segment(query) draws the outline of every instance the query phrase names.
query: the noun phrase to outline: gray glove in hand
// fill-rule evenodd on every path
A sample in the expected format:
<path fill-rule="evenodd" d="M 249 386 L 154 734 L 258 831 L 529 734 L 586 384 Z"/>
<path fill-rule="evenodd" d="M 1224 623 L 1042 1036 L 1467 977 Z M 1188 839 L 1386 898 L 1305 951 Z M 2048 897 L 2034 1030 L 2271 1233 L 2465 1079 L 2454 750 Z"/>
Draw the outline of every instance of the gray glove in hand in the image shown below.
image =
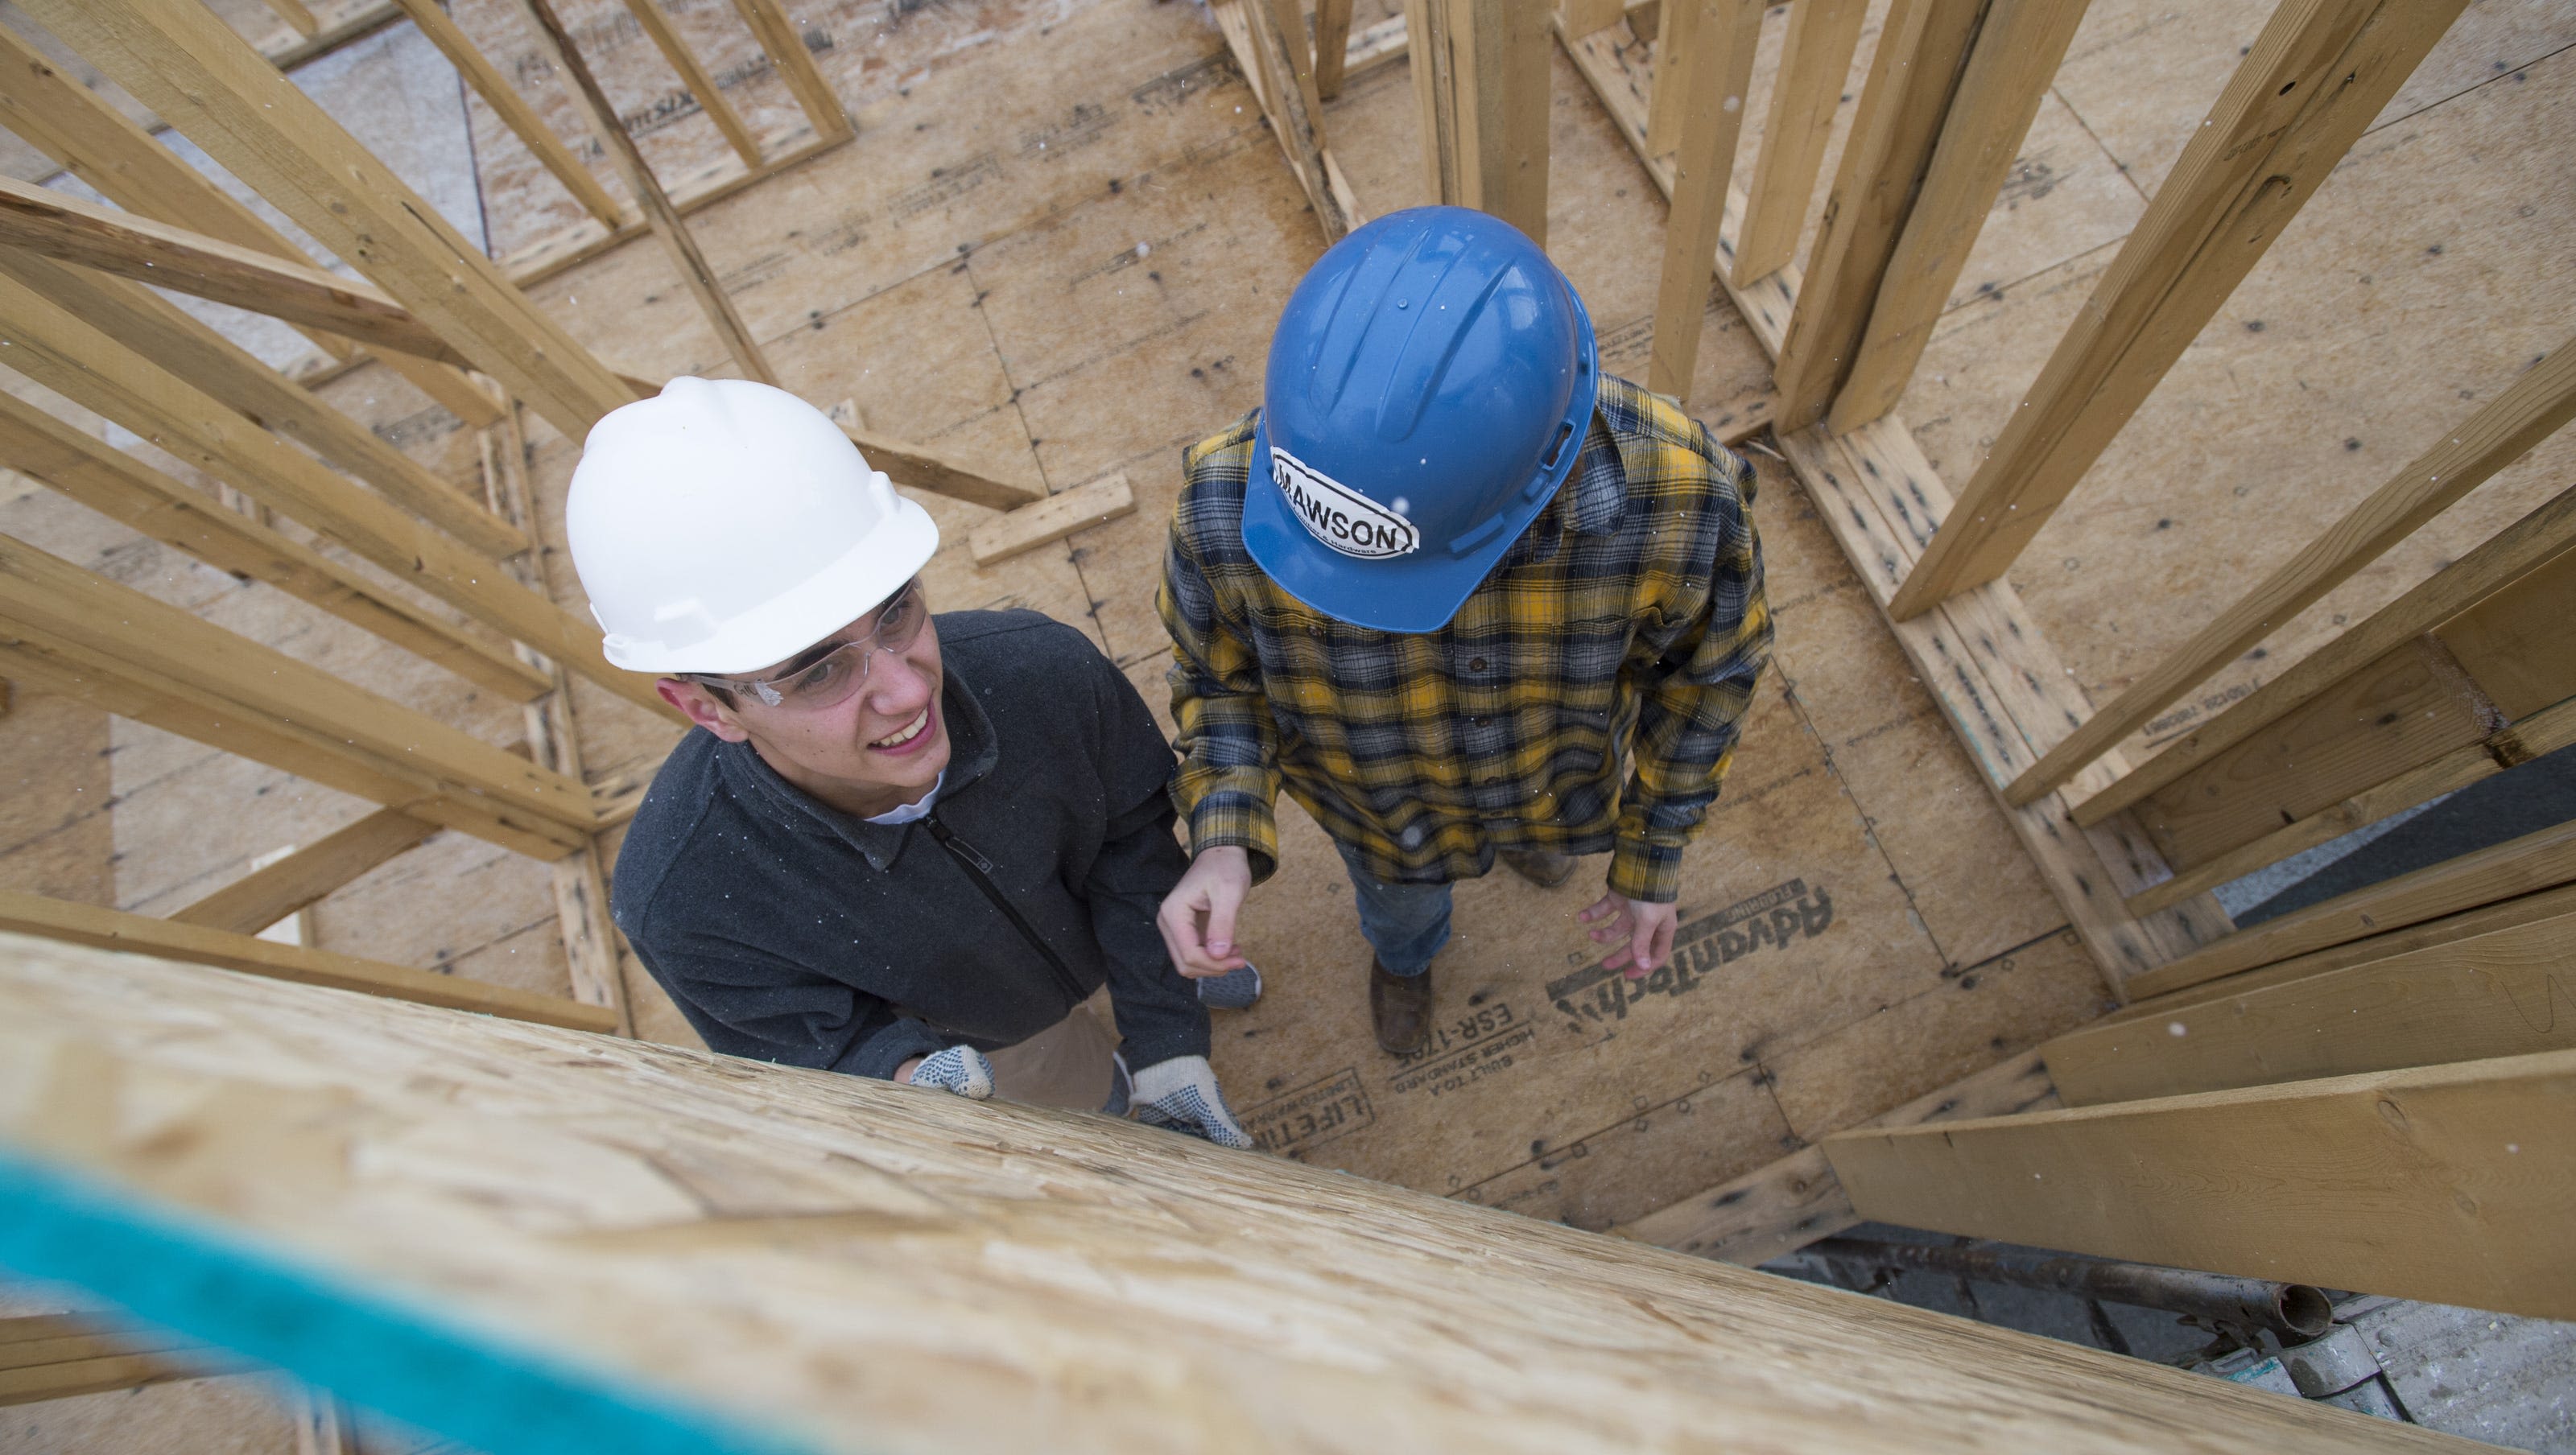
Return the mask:
<path fill-rule="evenodd" d="M 1200 1137 L 1220 1146 L 1248 1150 L 1255 1146 L 1229 1109 L 1207 1059 L 1200 1056 L 1182 1056 L 1146 1067 L 1132 1075 L 1132 1116 L 1141 1122 Z"/>
<path fill-rule="evenodd" d="M 908 1084 L 916 1087 L 944 1091 L 978 1101 L 990 1098 L 994 1090 L 992 1067 L 984 1055 L 971 1047 L 958 1044 L 924 1057 L 913 1073 Z"/>

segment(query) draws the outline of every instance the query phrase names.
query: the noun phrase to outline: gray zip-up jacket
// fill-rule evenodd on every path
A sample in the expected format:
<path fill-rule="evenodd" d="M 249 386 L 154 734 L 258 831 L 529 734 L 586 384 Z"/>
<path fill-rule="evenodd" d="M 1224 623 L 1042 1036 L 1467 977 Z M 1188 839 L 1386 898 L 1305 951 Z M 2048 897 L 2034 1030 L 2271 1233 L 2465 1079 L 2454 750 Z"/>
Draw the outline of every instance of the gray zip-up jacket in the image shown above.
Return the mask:
<path fill-rule="evenodd" d="M 692 730 L 660 769 L 619 853 L 612 898 L 615 923 L 714 1051 L 888 1079 L 903 1060 L 961 1043 L 992 1051 L 1052 1027 L 1106 981 L 1131 1070 L 1209 1050 L 1208 1019 L 1191 986 L 1172 966 L 1154 921 L 1158 905 L 1185 869 L 1166 788 L 1176 760 L 1134 688 L 1079 631 L 1031 611 L 946 613 L 936 618 L 946 673 L 941 700 L 953 748 L 945 783 L 928 818 L 904 825 L 874 825 L 826 806 L 783 780 L 751 747 Z"/>

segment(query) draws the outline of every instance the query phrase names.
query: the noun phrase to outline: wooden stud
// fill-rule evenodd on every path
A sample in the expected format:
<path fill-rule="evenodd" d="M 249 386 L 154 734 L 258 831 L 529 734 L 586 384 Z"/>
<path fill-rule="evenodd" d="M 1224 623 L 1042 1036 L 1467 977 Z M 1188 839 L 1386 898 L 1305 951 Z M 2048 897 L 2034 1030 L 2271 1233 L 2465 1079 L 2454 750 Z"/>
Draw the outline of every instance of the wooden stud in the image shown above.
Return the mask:
<path fill-rule="evenodd" d="M 451 975 L 412 969 L 330 952 L 90 905 L 0 890 L 0 931 L 141 954 L 273 978 L 579 1030 L 611 1030 L 614 1015 L 573 1001 Z"/>
<path fill-rule="evenodd" d="M 1703 12 L 1690 28 L 1697 40 L 1687 68 L 1697 83 L 1685 109 L 1653 323 L 1648 388 L 1679 400 L 1689 398 L 1710 290 L 1710 261 L 1715 253 L 1749 92 L 1764 0 L 1679 0 Z"/>
<path fill-rule="evenodd" d="M 1579 39 L 1619 23 L 1628 10 L 1623 0 L 1560 0 L 1556 15 L 1557 30 L 1569 40 Z"/>
<path fill-rule="evenodd" d="M 747 168 L 756 168 L 762 163 L 761 145 L 686 40 L 680 36 L 657 0 L 625 0 L 628 9 L 674 69 L 690 96 L 695 99 Z"/>
<path fill-rule="evenodd" d="M 1786 433 L 1821 421 L 1853 364 L 1887 272 L 1932 161 L 1964 67 L 1988 6 L 1986 0 L 1894 0 L 1881 28 L 1869 73 L 1828 197 L 1774 371 L 1780 398 L 1776 427 Z"/>
<path fill-rule="evenodd" d="M 0 327 L 10 346 L 8 362 L 21 372 L 144 436 L 176 456 L 338 541 L 396 576 L 503 633 L 545 651 L 628 700 L 668 717 L 672 715 L 644 676 L 617 671 L 600 654 L 600 629 L 500 578 L 497 566 L 333 472 L 201 391 L 134 353 L 0 271 Z"/>
<path fill-rule="evenodd" d="M 776 387 L 780 383 L 757 342 L 727 296 L 718 276 L 703 254 L 631 136 L 627 134 L 609 99 L 548 0 L 521 0 L 553 56 L 572 81 L 606 147 L 685 286 L 743 377 Z"/>
<path fill-rule="evenodd" d="M 1511 223 L 1543 248 L 1546 244 L 1550 149 L 1550 12 L 1547 0 L 1446 0 L 1450 11 L 1451 74 L 1456 84 L 1462 202 Z"/>
<path fill-rule="evenodd" d="M 1230 0 L 1216 8 L 1221 26 L 1227 25 L 1229 43 L 1251 58 L 1245 73 L 1298 182 L 1308 197 L 1327 242 L 1337 241 L 1356 224 L 1335 187 L 1327 164 L 1320 106 L 1302 22 L 1295 14 L 1295 0 Z M 1242 33 L 1239 45 L 1233 32 L 1238 26 Z"/>
<path fill-rule="evenodd" d="M 2505 717 L 2519 726 L 2536 714 L 2562 706 L 2576 691 L 2576 634 L 2569 633 L 2568 624 L 2576 621 L 2576 548 L 2572 548 L 2438 627 L 2433 634 L 2454 662 Z"/>
<path fill-rule="evenodd" d="M 1005 512 L 1046 502 L 1050 498 L 1044 491 L 997 480 L 967 465 L 922 446 L 878 436 L 846 419 L 835 420 L 861 451 L 871 468 L 882 471 L 897 485 Z M 640 376 L 620 375 L 642 398 L 658 394 L 661 384 Z"/>
<path fill-rule="evenodd" d="M 1705 6 L 1688 0 L 1675 0 L 1662 6 L 1659 22 L 1652 44 L 1652 85 L 1648 94 L 1645 126 L 1646 154 L 1654 159 L 1669 155 L 1681 143 L 1682 119 L 1695 84 L 1689 68 L 1699 51 L 1696 30 L 1706 13 Z"/>
<path fill-rule="evenodd" d="M 135 214 L 96 207 L 66 193 L 0 177 L 0 244 L 345 336 L 381 348 L 462 365 L 464 358 L 372 284 Z"/>
<path fill-rule="evenodd" d="M 2142 998 L 2193 986 L 2244 970 L 2576 881 L 2576 821 L 2549 828 L 2342 895 L 2238 932 L 2131 980 L 2132 995 Z"/>
<path fill-rule="evenodd" d="M 103 277 L 41 257 L 0 248 L 0 273 L 240 414 L 302 444 L 371 485 L 381 496 L 481 555 L 499 557 L 527 549 L 527 537 L 359 423 L 276 371 L 205 323 L 142 286 Z"/>
<path fill-rule="evenodd" d="M 2368 618 L 2352 627 L 2207 723 L 2171 743 L 2154 758 L 2083 800 L 2076 809 L 2077 821 L 2090 825 L 2133 805 L 2217 757 L 2408 640 L 2424 634 L 2576 545 L 2576 487 L 2554 497 Z"/>
<path fill-rule="evenodd" d="M 2290 0 L 2280 5 L 2043 368 L 1890 610 L 1902 620 L 1959 591 L 2002 575 L 2192 340 L 2254 266 L 2464 7 L 2465 0 Z"/>
<path fill-rule="evenodd" d="M 1903 392 L 1962 272 L 2084 14 L 2087 0 L 1990 0 L 1941 126 L 1938 140 L 1869 310 L 1867 326 L 1826 418 L 1829 431 L 1841 435 L 1889 411 Z"/>
<path fill-rule="evenodd" d="M 381 809 L 249 874 L 166 917 L 173 923 L 251 935 L 308 907 L 439 832 L 438 825 L 392 809 Z"/>
<path fill-rule="evenodd" d="M 623 966 L 625 941 L 611 919 L 609 889 L 597 833 L 610 826 L 604 814 L 588 843 L 549 866 L 574 999 L 610 1010 L 616 1034 L 632 1038 L 634 1029 Z M 522 654 L 549 675 L 555 690 L 524 708 L 524 728 L 534 761 L 587 786 L 572 694 L 561 666 L 523 647 Z M 541 527 L 526 474 L 527 444 L 514 402 L 498 427 L 485 431 L 480 440 L 486 491 L 496 512 L 537 532 Z M 547 590 L 537 553 L 513 560 L 510 568 L 523 584 L 540 593 Z"/>
<path fill-rule="evenodd" d="M 2041 1051 L 2067 1105 L 2080 1106 L 2576 1048 L 2576 1015 L 2564 1014 L 2563 968 L 2576 960 L 2576 913 L 2177 1009 L 2163 1016 L 2082 1028 L 2045 1044 Z"/>
<path fill-rule="evenodd" d="M 1137 506 L 1127 476 L 1121 471 L 1059 493 L 1041 502 L 1010 511 L 997 520 L 977 527 L 970 537 L 971 549 L 978 566 L 988 566 L 1101 524 L 1133 514 Z"/>
<path fill-rule="evenodd" d="M 2187 870 L 2456 749 L 2475 749 L 2506 721 L 2435 639 L 2427 637 L 2405 644 L 2139 804 L 2135 815 L 2173 867 Z"/>
<path fill-rule="evenodd" d="M 569 438 L 580 439 L 600 416 L 633 397 L 575 339 L 511 286 L 499 269 L 322 110 L 196 0 L 27 0 L 36 19 L 284 212 L 324 246 L 365 273 L 517 397 L 525 399 Z"/>
<path fill-rule="evenodd" d="M 1738 288 L 1777 271 L 1793 259 L 1852 62 L 1867 3 L 1863 0 L 1798 0 L 1790 9 L 1762 144 L 1758 151 L 1730 278 Z"/>
<path fill-rule="evenodd" d="M 1323 101 L 1339 97 L 1346 78 L 1354 0 L 1317 0 L 1314 19 L 1315 80 L 1318 95 Z"/>
<path fill-rule="evenodd" d="M 2562 1319 L 2576 1314 L 2576 1263 L 2565 1257 L 2566 1208 L 2576 1204 L 2576 1052 L 2561 1051 L 1910 1129 L 1837 1133 L 1821 1143 L 1859 1211 L 1875 1221 L 2103 1256 Z"/>
<path fill-rule="evenodd" d="M 734 6 L 804 112 L 821 145 L 830 146 L 849 139 L 855 133 L 849 117 L 794 25 L 774 0 L 734 0 Z"/>
<path fill-rule="evenodd" d="M 530 152 L 591 216 L 613 226 L 622 220 L 623 210 L 602 184 L 481 50 L 473 43 L 436 0 L 397 0 L 404 12 Z"/>
<path fill-rule="evenodd" d="M 289 1335 L 340 1327 L 339 1310 L 425 1309 L 467 1367 L 495 1355 L 531 1379 L 572 1368 L 585 1400 L 528 1392 L 578 1449 L 633 1449 L 581 1415 L 633 1398 L 679 1446 L 726 1449 L 733 1412 L 790 1430 L 864 1431 L 864 1444 L 893 1449 L 1107 1448 L 1140 1429 L 1180 1447 L 1244 1442 L 1283 1420 L 1315 1452 L 1374 1450 L 1396 1429 L 1424 1447 L 1619 1452 L 1692 1445 L 1820 1452 L 2062 1450 L 2104 1455 L 2255 1448 L 2286 1455 L 2442 1449 L 2428 1432 L 1517 1216 L 1101 1118 L 925 1093 L 873 1080 L 455 1015 L 73 947 L 23 942 L 0 958 L 0 1138 L 138 1210 L 214 1223 L 236 1248 L 294 1250 L 297 1281 L 270 1280 Z M 345 1397 L 465 1446 L 496 1449 L 515 1418 L 393 1369 L 343 1384 Z M 152 1260 L 95 1259 L 104 1295 L 143 1305 L 168 1275 Z M 1059 1398 L 1067 1379 L 1156 1369 L 1111 1400 Z M 294 1371 L 314 1350 L 284 1338 L 258 1351 Z"/>
<path fill-rule="evenodd" d="M 1851 1205 L 1821 1148 L 1812 1146 L 1610 1230 L 1618 1236 L 1742 1266 L 1754 1266 L 1864 1221 Z M 2027 1052 L 1858 1124 L 1862 1127 L 1898 1127 L 2049 1109 L 2059 1104 L 2038 1051 Z"/>
<path fill-rule="evenodd" d="M 0 390 L 0 451 L 23 473 L 131 528 L 228 572 L 261 580 L 507 698 L 521 701 L 544 689 L 545 680 L 510 654 L 357 571 L 249 516 L 220 508 L 203 495 L 17 397 Z"/>
<path fill-rule="evenodd" d="M 593 820 L 587 787 L 499 748 L 123 585 L 93 575 L 33 547 L 0 535 L 0 612 L 25 636 L 120 666 L 120 670 L 210 704 L 224 705 L 278 731 L 329 745 L 326 752 L 361 758 L 440 797 L 472 800 L 491 810 L 587 832 Z"/>
<path fill-rule="evenodd" d="M 2562 345 L 2372 494 L 2095 714 L 2007 790 L 2015 802 L 2028 802 L 2131 734 L 2179 697 L 2396 545 L 2499 470 L 2519 459 L 2576 415 L 2576 341 Z"/>

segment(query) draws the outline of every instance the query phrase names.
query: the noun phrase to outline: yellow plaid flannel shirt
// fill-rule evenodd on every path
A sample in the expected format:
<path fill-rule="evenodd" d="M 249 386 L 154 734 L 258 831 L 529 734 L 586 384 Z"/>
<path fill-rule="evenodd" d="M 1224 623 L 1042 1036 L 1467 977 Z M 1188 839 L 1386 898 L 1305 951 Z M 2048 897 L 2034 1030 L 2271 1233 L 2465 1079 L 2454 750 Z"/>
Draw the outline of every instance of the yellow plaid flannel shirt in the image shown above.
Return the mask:
<path fill-rule="evenodd" d="M 1169 676 L 1184 762 L 1172 788 L 1196 851 L 1243 846 L 1259 879 L 1276 867 L 1275 791 L 1282 785 L 1377 879 L 1445 883 L 1487 873 L 1497 848 L 1614 853 L 1608 887 L 1632 900 L 1674 901 L 1682 853 L 1716 796 L 1771 643 L 1749 463 L 1716 444 L 1675 401 L 1606 375 L 1584 449 L 1564 487 L 1443 630 L 1399 635 L 1353 626 L 1310 609 L 1273 583 L 1243 550 L 1241 521 L 1256 415 L 1187 450 L 1158 607 L 1176 650 Z"/>

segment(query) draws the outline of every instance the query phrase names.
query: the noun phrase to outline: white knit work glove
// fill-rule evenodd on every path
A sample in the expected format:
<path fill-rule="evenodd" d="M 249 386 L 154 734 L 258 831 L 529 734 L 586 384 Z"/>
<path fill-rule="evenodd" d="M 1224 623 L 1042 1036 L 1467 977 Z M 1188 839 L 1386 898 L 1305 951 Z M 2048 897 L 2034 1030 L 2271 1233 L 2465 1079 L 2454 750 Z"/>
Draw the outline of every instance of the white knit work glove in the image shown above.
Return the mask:
<path fill-rule="evenodd" d="M 1256 1144 L 1232 1115 L 1205 1056 L 1182 1056 L 1149 1066 L 1132 1074 L 1132 1116 L 1141 1122 L 1199 1137 L 1219 1146 L 1249 1150 Z"/>
<path fill-rule="evenodd" d="M 909 1084 L 916 1087 L 944 1091 L 978 1101 L 988 1099 L 995 1092 L 991 1065 L 984 1055 L 970 1046 L 955 1045 L 926 1056 L 914 1070 Z"/>

